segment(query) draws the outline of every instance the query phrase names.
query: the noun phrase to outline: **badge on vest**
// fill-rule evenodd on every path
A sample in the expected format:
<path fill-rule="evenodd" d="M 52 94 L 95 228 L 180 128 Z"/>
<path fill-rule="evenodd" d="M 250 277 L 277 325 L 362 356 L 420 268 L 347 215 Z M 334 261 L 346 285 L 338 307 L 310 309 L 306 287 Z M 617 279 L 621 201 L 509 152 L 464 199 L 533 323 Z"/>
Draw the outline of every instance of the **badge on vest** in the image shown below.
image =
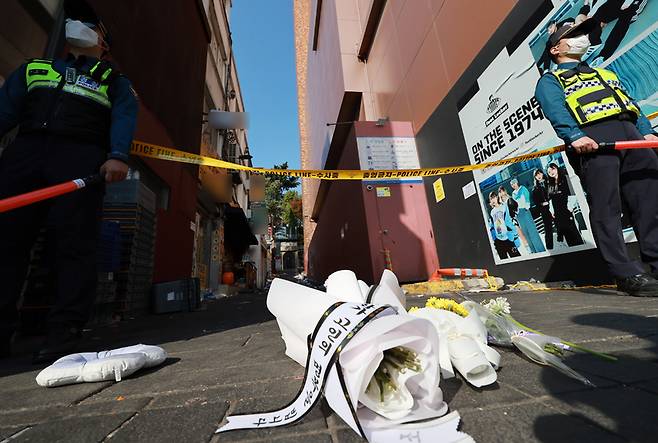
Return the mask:
<path fill-rule="evenodd" d="M 79 76 L 76 85 L 94 91 L 99 91 L 101 84 L 92 79 L 85 76 Z"/>

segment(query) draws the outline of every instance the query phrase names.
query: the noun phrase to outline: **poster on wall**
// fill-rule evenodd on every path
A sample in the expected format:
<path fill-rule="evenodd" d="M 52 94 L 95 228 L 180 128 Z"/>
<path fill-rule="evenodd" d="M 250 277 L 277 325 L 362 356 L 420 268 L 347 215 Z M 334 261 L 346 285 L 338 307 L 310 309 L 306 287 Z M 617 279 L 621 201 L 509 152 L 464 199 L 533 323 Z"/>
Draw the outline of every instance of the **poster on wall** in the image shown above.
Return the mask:
<path fill-rule="evenodd" d="M 658 17 L 658 0 L 552 0 L 553 7 L 535 29 L 530 30 L 523 41 L 511 51 L 504 48 L 478 79 L 475 91 L 463 104 L 459 116 L 471 163 L 476 164 L 526 154 L 562 144 L 544 115 L 534 95 L 536 83 L 544 72 L 555 68 L 548 53 L 547 42 L 550 34 L 565 23 L 578 23 L 591 16 L 602 24 L 589 35 L 592 46 L 583 59 L 592 65 L 615 71 L 632 97 L 636 98 L 646 115 L 658 111 Z M 502 264 L 595 248 L 589 222 L 589 212 L 584 191 L 565 155 L 561 153 L 513 165 L 474 171 L 474 179 L 493 256 L 497 264 Z M 624 219 L 624 234 L 627 241 L 635 241 L 630 223 Z"/>

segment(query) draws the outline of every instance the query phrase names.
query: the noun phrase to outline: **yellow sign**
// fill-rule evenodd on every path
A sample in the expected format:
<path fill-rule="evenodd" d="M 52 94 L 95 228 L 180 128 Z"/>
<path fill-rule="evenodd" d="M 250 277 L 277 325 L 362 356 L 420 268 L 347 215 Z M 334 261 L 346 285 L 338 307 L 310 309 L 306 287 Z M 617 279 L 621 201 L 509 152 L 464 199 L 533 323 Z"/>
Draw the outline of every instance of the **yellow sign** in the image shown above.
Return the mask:
<path fill-rule="evenodd" d="M 391 197 L 391 192 L 390 187 L 376 187 L 376 193 L 377 197 Z"/>
<path fill-rule="evenodd" d="M 437 203 L 445 199 L 445 193 L 443 185 L 442 178 L 438 178 L 433 184 L 434 193 L 435 197 Z"/>

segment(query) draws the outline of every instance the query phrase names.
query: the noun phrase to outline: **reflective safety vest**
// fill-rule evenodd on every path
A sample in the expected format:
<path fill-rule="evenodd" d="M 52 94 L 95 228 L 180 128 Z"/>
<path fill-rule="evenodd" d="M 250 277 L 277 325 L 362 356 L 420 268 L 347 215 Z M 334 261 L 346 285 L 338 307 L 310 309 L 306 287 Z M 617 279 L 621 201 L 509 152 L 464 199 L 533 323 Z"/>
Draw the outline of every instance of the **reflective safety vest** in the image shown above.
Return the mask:
<path fill-rule="evenodd" d="M 88 71 L 69 67 L 63 74 L 54 69 L 52 60 L 32 59 L 25 65 L 25 81 L 27 90 L 26 103 L 22 111 L 19 121 L 21 132 L 30 132 L 43 131 L 54 134 L 67 136 L 103 146 L 109 145 L 112 103 L 109 94 L 110 85 L 119 75 L 108 62 L 99 61 Z"/>
<path fill-rule="evenodd" d="M 592 68 L 585 64 L 580 64 L 576 68 L 556 70 L 552 72 L 564 89 L 567 107 L 580 126 L 625 113 L 636 119 L 641 115 L 641 111 L 629 96 L 622 89 L 620 80 L 614 72 L 598 68 Z"/>

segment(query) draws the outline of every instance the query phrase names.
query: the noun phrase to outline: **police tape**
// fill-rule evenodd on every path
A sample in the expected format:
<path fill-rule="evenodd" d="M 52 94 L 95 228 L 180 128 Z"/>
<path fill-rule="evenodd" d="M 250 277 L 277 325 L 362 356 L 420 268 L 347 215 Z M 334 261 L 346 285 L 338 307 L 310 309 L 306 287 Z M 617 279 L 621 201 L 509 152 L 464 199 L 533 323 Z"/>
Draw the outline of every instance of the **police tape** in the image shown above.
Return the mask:
<path fill-rule="evenodd" d="M 269 174 L 321 180 L 346 180 L 401 179 L 429 177 L 452 174 L 513 164 L 561 152 L 566 149 L 564 145 L 554 147 L 510 158 L 478 164 L 431 168 L 387 170 L 305 170 L 257 168 L 228 162 L 214 158 L 190 153 L 174 149 L 138 141 L 134 141 L 131 148 L 131 154 L 143 157 L 172 161 L 233 170 L 243 171 L 260 174 Z"/>
<path fill-rule="evenodd" d="M 514 164 L 566 151 L 567 147 L 562 145 L 499 160 L 467 165 L 413 169 L 379 170 L 307 170 L 260 168 L 233 163 L 210 157 L 198 155 L 175 149 L 139 141 L 133 141 L 131 148 L 131 154 L 143 157 L 179 162 L 259 174 L 269 174 L 302 178 L 324 180 L 367 180 L 423 178 L 460 173 Z M 601 147 L 616 149 L 649 148 L 658 148 L 658 144 L 654 141 L 646 141 L 642 140 L 611 143 L 599 143 Z M 647 116 L 651 119 L 658 116 L 658 112 Z"/>

